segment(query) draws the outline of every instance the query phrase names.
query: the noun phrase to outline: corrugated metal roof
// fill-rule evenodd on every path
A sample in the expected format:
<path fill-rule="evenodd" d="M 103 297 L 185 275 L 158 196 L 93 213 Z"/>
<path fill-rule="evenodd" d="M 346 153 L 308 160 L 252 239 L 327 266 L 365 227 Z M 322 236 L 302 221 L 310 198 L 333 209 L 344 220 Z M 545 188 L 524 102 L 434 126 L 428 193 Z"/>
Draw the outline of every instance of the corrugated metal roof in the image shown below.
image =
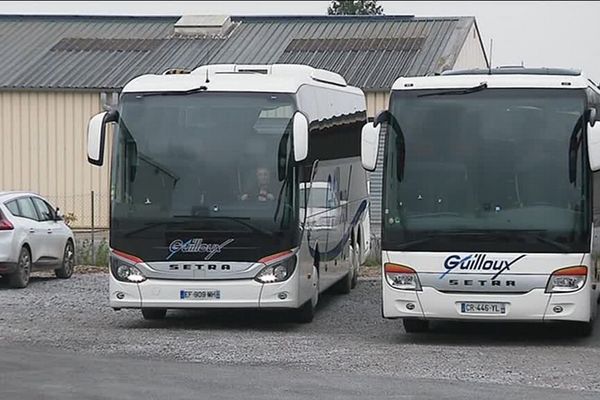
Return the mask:
<path fill-rule="evenodd" d="M 321 16 L 232 17 L 233 26 L 225 37 L 184 37 L 173 33 L 177 17 L 28 16 L 0 16 L 0 88 L 52 89 L 120 89 L 131 79 L 144 73 L 160 73 L 171 67 L 190 68 L 207 63 L 301 63 L 338 72 L 352 85 L 368 90 L 388 90 L 397 77 L 425 75 L 451 68 L 475 20 L 471 17 L 421 18 L 402 16 L 383 16 L 343 17 Z"/>

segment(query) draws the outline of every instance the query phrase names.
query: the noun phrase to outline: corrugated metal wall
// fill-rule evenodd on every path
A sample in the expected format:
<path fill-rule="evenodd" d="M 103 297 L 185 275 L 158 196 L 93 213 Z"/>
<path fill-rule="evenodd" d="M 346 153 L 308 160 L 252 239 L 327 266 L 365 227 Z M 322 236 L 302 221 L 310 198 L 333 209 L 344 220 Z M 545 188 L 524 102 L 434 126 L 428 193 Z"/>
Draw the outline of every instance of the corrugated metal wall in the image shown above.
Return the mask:
<path fill-rule="evenodd" d="M 453 68 L 456 70 L 474 68 L 474 67 L 485 68 L 487 64 L 486 58 L 481 46 L 481 39 L 474 23 L 468 34 L 464 44 L 457 58 Z"/>
<path fill-rule="evenodd" d="M 107 165 L 101 168 L 93 167 L 87 163 L 87 140 L 85 136 L 88 121 L 91 116 L 101 111 L 100 93 L 96 92 L 54 91 L 1 91 L 0 96 L 0 190 L 22 190 L 33 191 L 47 197 L 66 214 L 73 213 L 77 219 L 72 225 L 79 227 L 88 227 L 91 223 L 91 190 L 96 192 L 96 225 L 107 226 L 108 218 L 109 178 Z"/>
<path fill-rule="evenodd" d="M 368 117 L 374 117 L 378 112 L 382 110 L 387 109 L 389 101 L 389 91 L 369 91 L 365 93 L 366 97 L 367 107 L 367 113 Z"/>
<path fill-rule="evenodd" d="M 380 137 L 379 152 L 376 170 L 369 174 L 370 196 L 370 210 L 371 232 L 373 235 L 380 236 L 381 214 L 382 175 L 383 155 L 383 150 L 385 139 L 385 134 L 383 131 Z M 367 111 L 368 117 L 375 117 L 380 111 L 388 108 L 389 102 L 389 92 L 366 92 L 367 106 Z"/>

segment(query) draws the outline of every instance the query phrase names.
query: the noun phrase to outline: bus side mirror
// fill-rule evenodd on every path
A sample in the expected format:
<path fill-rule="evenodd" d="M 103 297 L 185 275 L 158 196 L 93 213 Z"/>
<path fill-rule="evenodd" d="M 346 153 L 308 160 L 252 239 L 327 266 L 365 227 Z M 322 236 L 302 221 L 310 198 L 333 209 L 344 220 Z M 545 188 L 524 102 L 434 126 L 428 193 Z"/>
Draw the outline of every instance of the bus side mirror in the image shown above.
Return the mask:
<path fill-rule="evenodd" d="M 375 126 L 375 123 L 368 123 L 363 126 L 361 134 L 361 160 L 363 168 L 368 171 L 374 171 L 376 167 L 377 159 L 381 124 Z"/>
<path fill-rule="evenodd" d="M 596 108 L 593 107 L 589 109 L 589 114 L 588 119 L 592 127 L 596 124 L 594 123 L 600 120 L 600 116 L 598 113 Z"/>
<path fill-rule="evenodd" d="M 596 123 L 592 125 L 592 120 L 588 125 L 587 139 L 588 143 L 588 156 L 591 170 L 596 171 L 600 170 L 600 124 Z"/>
<path fill-rule="evenodd" d="M 293 119 L 293 142 L 294 158 L 296 162 L 300 162 L 306 159 L 308 154 L 309 137 L 308 120 L 306 116 L 300 112 L 295 112 Z"/>
<path fill-rule="evenodd" d="M 118 119 L 118 113 L 115 109 L 111 111 L 100 113 L 91 118 L 88 124 L 88 129 L 87 133 L 88 139 L 88 162 L 94 165 L 99 166 L 103 165 L 104 157 L 105 140 L 106 132 L 106 125 L 111 122 L 116 122 Z"/>

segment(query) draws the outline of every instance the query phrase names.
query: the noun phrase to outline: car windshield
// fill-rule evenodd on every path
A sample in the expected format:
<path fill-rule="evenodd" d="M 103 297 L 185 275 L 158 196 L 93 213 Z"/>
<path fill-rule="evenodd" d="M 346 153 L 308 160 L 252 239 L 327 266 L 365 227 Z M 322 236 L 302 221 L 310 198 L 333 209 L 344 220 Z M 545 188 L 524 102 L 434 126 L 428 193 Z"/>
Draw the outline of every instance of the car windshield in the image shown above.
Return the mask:
<path fill-rule="evenodd" d="M 483 89 L 469 92 L 401 91 L 394 93 L 390 109 L 397 123 L 390 124 L 386 147 L 383 241 L 391 248 L 436 251 L 513 251 L 546 252 L 585 251 L 589 246 L 589 226 L 586 222 L 589 215 L 587 158 L 583 142 L 572 155 L 569 146 L 581 131 L 585 97 L 582 90 L 518 89 Z M 400 157 L 402 145 L 405 149 L 405 158 Z"/>

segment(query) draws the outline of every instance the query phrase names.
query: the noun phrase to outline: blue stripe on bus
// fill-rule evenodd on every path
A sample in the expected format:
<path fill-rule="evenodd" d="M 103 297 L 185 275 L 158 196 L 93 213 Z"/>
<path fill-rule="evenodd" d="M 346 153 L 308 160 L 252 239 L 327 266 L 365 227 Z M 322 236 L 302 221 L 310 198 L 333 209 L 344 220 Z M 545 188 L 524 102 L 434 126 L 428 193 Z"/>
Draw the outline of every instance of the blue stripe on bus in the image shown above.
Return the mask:
<path fill-rule="evenodd" d="M 341 241 L 332 249 L 326 252 L 319 251 L 319 261 L 330 261 L 336 258 L 343 250 L 346 243 L 350 237 L 351 232 L 353 228 L 357 225 L 359 220 L 366 208 L 368 203 L 367 200 L 363 200 L 359 206 L 350 224 L 349 229 L 345 233 Z M 313 258 L 315 257 L 315 249 L 311 247 L 309 242 L 309 247 L 310 253 Z"/>

